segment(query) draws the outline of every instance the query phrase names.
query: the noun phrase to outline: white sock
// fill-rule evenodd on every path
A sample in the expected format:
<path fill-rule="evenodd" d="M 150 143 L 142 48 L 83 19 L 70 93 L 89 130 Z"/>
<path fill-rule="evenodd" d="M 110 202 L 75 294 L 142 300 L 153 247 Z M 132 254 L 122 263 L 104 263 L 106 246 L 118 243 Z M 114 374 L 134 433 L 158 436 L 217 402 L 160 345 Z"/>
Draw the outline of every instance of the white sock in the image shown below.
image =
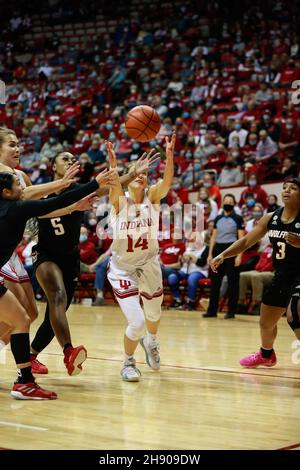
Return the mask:
<path fill-rule="evenodd" d="M 99 289 L 97 289 L 97 298 L 103 298 L 103 291 Z"/>
<path fill-rule="evenodd" d="M 157 336 L 156 334 L 152 334 L 147 331 L 146 335 L 148 343 L 155 342 L 156 342 Z"/>
<path fill-rule="evenodd" d="M 127 355 L 125 352 L 125 362 L 131 361 L 134 360 L 134 356 L 132 355 Z"/>
<path fill-rule="evenodd" d="M 0 339 L 0 351 L 6 346 L 5 342 Z"/>

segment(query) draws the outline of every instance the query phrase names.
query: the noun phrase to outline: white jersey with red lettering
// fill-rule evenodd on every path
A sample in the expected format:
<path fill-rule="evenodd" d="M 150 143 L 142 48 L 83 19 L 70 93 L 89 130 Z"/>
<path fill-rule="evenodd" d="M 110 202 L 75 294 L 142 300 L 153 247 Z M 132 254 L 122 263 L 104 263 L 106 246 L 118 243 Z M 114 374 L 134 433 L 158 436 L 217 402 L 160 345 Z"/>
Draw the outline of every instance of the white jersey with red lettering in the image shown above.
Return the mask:
<path fill-rule="evenodd" d="M 130 197 L 128 193 L 126 193 L 120 206 L 120 211 L 117 215 L 113 207 L 110 216 L 110 223 L 113 233 L 113 242 L 111 246 L 113 264 L 122 269 L 128 269 L 145 265 L 149 260 L 157 258 L 159 250 L 158 240 L 159 218 L 159 212 L 160 206 L 152 204 L 149 199 L 146 190 L 144 199 L 141 204 L 136 204 Z"/>

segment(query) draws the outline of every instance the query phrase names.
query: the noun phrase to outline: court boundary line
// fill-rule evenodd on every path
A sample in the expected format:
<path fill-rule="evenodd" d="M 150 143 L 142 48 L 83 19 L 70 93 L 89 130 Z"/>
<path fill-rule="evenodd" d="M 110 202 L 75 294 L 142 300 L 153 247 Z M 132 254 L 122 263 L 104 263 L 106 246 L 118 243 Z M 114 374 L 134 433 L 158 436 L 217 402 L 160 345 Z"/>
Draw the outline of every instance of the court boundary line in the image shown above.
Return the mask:
<path fill-rule="evenodd" d="M 282 451 L 287 450 L 291 450 L 295 449 L 300 448 L 300 441 L 299 443 L 284 447 L 276 449 L 277 450 Z"/>
<path fill-rule="evenodd" d="M 240 374 L 267 377 L 278 378 L 282 379 L 297 380 L 300 382 L 300 377 L 288 376 L 261 373 L 245 372 L 244 368 L 240 370 L 223 370 L 206 367 L 185 366 L 168 364 L 161 364 L 161 367 L 182 369 L 185 370 L 193 370 L 223 373 L 231 374 L 235 374 L 242 375 Z M 100 361 L 115 362 L 121 362 L 120 359 L 109 358 L 89 356 L 86 358 L 88 359 Z M 58 353 L 43 352 L 42 354 L 52 356 L 58 356 L 62 357 L 62 355 Z M 137 364 L 141 364 L 146 365 L 146 362 L 142 361 L 136 361 Z"/>

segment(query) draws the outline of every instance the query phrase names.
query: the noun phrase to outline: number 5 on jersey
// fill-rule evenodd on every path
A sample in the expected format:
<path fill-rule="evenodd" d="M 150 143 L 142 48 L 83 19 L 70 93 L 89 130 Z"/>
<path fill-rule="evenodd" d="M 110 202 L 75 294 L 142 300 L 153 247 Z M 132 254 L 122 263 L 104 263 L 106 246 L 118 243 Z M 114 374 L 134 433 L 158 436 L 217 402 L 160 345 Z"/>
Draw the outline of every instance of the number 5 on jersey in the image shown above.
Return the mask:
<path fill-rule="evenodd" d="M 61 218 L 59 217 L 57 218 L 51 218 L 51 223 L 54 229 L 54 233 L 59 236 L 65 234 L 65 231 L 62 223 L 61 222 Z"/>

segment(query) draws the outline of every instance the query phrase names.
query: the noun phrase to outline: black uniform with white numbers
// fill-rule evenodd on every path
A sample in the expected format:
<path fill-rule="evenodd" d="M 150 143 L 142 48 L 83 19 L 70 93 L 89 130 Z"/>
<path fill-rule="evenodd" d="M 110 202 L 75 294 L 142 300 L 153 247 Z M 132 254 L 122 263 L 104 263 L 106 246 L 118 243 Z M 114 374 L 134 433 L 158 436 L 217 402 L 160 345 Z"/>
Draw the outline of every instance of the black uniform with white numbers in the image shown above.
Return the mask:
<path fill-rule="evenodd" d="M 93 192 L 99 187 L 95 180 L 79 188 L 75 188 L 61 195 L 55 197 L 49 200 L 27 201 L 20 200 L 20 201 L 9 200 L 0 198 L 0 267 L 2 267 L 9 259 L 22 238 L 27 220 L 34 216 L 41 216 L 64 207 L 71 204 Z M 0 292 L 0 296 L 6 292 L 5 288 L 1 284 Z"/>
<path fill-rule="evenodd" d="M 60 267 L 64 274 L 71 281 L 78 277 L 80 260 L 79 255 L 79 244 L 80 228 L 83 221 L 83 212 L 76 211 L 71 214 L 58 217 L 48 218 L 38 218 L 39 227 L 38 242 L 33 248 L 32 253 L 35 271 L 41 263 L 47 261 L 52 261 Z M 80 188 L 82 185 L 76 184 L 64 191 L 64 194 L 75 188 Z M 47 199 L 55 198 L 55 194 L 50 194 Z"/>
<path fill-rule="evenodd" d="M 272 306 L 285 307 L 288 305 L 291 295 L 295 294 L 298 284 L 300 284 L 300 248 L 296 248 L 286 242 L 285 238 L 288 232 L 294 233 L 300 236 L 300 214 L 290 223 L 283 223 L 281 219 L 283 208 L 278 208 L 273 214 L 268 224 L 268 235 L 273 248 L 273 266 L 275 270 L 275 274 L 272 283 L 266 291 L 262 300 L 264 304 Z"/>

